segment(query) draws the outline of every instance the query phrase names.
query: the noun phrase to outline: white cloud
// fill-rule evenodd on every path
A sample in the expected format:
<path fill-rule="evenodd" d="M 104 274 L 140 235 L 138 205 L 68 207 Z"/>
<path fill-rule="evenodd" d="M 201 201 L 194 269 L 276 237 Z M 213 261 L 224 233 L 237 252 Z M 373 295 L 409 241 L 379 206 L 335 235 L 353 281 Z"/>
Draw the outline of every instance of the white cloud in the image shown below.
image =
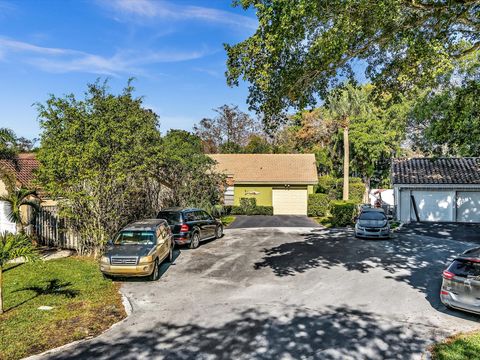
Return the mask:
<path fill-rule="evenodd" d="M 211 52 L 206 49 L 191 51 L 184 51 L 170 50 L 139 52 L 140 51 L 124 51 L 118 52 L 111 56 L 103 56 L 86 52 L 70 49 L 45 47 L 39 46 L 25 42 L 0 37 L 0 59 L 6 60 L 18 56 L 22 61 L 45 71 L 57 73 L 76 72 L 81 72 L 110 75 L 114 76 L 123 73 L 127 73 L 133 75 L 140 75 L 145 74 L 142 66 L 158 63 L 177 62 L 191 60 L 200 58 Z"/>
<path fill-rule="evenodd" d="M 250 17 L 236 14 L 226 11 L 213 8 L 189 5 L 180 5 L 165 1 L 139 0 L 98 0 L 102 5 L 113 10 L 118 15 L 127 16 L 127 20 L 131 20 L 133 16 L 140 18 L 174 20 L 178 21 L 189 20 L 196 20 L 233 26 L 250 29 L 256 29 L 257 25 L 257 21 Z"/>

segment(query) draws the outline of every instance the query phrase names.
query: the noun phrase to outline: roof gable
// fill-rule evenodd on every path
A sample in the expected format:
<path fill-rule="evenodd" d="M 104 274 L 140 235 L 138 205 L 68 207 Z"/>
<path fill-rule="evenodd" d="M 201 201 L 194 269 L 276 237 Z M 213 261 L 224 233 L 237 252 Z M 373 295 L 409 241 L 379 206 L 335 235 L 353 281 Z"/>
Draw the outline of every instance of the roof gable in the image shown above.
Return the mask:
<path fill-rule="evenodd" d="M 315 154 L 210 154 L 209 156 L 218 163 L 215 166 L 216 171 L 233 177 L 236 183 L 295 184 L 316 184 L 318 181 Z"/>
<path fill-rule="evenodd" d="M 8 172 L 14 175 L 17 182 L 19 182 L 22 186 L 29 187 L 33 186 L 33 181 L 35 177 L 34 172 L 39 167 L 39 163 L 34 154 L 30 153 L 25 153 L 23 154 L 19 154 L 16 161 L 4 159 L 0 160 L 0 169 L 4 169 Z"/>
<path fill-rule="evenodd" d="M 413 159 L 403 159 L 395 160 L 392 167 L 393 184 L 480 184 L 480 158 L 415 158 Z"/>

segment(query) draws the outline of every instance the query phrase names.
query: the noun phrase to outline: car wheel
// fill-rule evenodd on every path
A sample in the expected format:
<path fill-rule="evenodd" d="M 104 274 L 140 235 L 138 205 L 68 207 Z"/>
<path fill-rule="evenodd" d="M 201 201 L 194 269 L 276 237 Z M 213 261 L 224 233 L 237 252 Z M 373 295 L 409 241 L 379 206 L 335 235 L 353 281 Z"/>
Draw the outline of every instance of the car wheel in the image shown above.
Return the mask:
<path fill-rule="evenodd" d="M 200 242 L 200 236 L 198 232 L 194 232 L 196 233 L 193 233 L 189 248 L 194 249 L 198 247 Z"/>
<path fill-rule="evenodd" d="M 154 267 L 154 268 L 151 275 L 149 276 L 149 280 L 154 281 L 158 280 L 159 274 L 159 267 L 158 260 L 155 260 Z"/>
<path fill-rule="evenodd" d="M 221 225 L 217 226 L 217 227 L 215 231 L 215 237 L 218 239 L 222 237 L 223 235 L 223 227 L 224 226 Z"/>

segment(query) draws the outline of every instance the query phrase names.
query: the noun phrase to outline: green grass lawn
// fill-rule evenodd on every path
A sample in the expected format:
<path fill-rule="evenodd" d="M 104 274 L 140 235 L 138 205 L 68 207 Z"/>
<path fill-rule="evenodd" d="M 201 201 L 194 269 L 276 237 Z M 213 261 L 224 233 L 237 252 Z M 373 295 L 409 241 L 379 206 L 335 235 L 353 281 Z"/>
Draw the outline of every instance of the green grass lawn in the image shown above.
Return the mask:
<path fill-rule="evenodd" d="M 333 227 L 332 222 L 332 217 L 330 216 L 326 216 L 324 217 L 312 217 L 312 219 L 321 225 L 322 225 L 327 228 L 329 228 Z"/>
<path fill-rule="evenodd" d="M 225 216 L 221 218 L 221 220 L 225 227 L 229 227 L 227 226 L 229 225 L 237 218 L 234 216 L 228 215 L 230 216 Z"/>
<path fill-rule="evenodd" d="M 472 332 L 474 333 L 460 334 L 449 338 L 443 342 L 433 346 L 431 350 L 433 359 L 440 360 L 459 360 L 470 359 L 468 360 L 480 359 L 480 332 Z"/>
<path fill-rule="evenodd" d="M 126 316 L 118 289 L 118 285 L 106 280 L 99 271 L 97 262 L 91 259 L 74 257 L 43 262 L 27 263 L 19 266 L 11 265 L 4 273 L 4 314 L 0 316 L 0 359 L 17 359 L 63 345 L 70 342 L 99 334 Z M 54 308 L 49 311 L 37 310 L 41 306 L 50 306 Z"/>

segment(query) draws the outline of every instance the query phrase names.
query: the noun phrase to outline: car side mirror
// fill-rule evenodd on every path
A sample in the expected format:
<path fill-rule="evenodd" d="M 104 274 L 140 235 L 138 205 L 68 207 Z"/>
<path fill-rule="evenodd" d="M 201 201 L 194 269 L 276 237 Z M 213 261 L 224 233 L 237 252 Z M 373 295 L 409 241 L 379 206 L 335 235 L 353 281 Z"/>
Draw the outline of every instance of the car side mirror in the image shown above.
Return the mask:
<path fill-rule="evenodd" d="M 356 222 L 358 220 L 358 216 L 355 216 L 354 218 L 354 222 Z"/>

